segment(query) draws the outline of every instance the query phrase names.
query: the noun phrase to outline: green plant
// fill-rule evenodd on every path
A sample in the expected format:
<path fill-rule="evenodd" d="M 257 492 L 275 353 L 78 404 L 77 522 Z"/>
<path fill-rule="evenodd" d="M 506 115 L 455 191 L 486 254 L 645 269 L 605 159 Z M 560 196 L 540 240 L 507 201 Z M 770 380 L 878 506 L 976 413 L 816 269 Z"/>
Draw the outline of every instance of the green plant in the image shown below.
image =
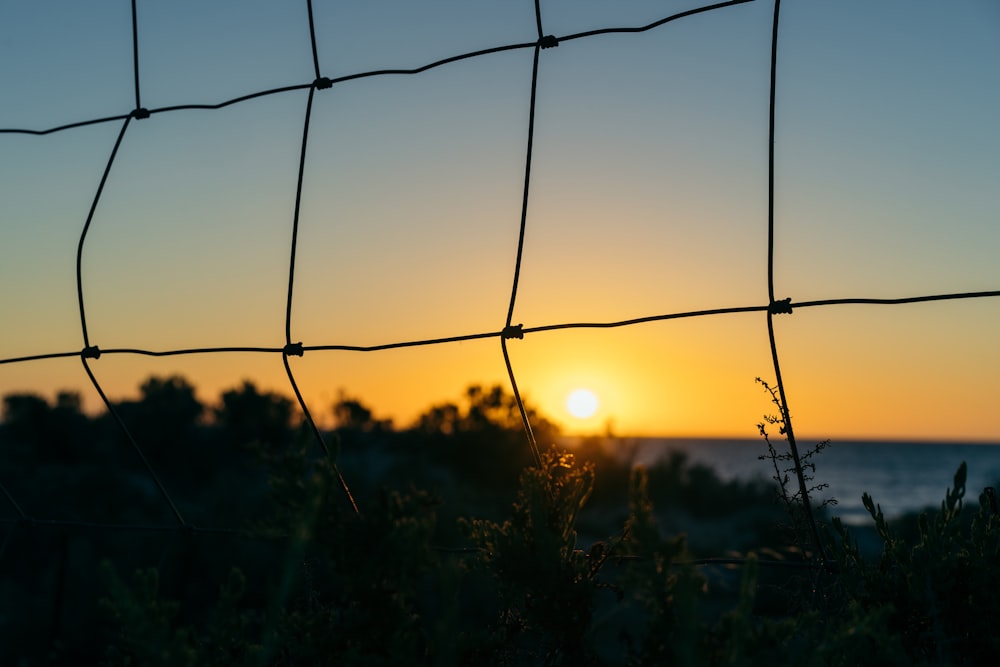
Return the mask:
<path fill-rule="evenodd" d="M 828 483 L 814 483 L 816 467 L 813 458 L 831 444 L 829 440 L 821 441 L 801 455 L 791 434 L 791 417 L 777 389 L 758 377 L 755 382 L 761 384 L 778 410 L 777 415 L 764 415 L 764 421 L 758 424 L 758 429 L 767 447 L 767 453 L 760 456 L 759 460 L 770 460 L 774 471 L 773 478 L 778 485 L 778 495 L 789 516 L 792 541 L 804 555 L 808 556 L 815 550 L 821 560 L 826 559 L 810 494 L 827 489 Z M 786 437 L 788 450 L 780 453 L 772 442 L 767 425 L 777 426 L 781 435 Z M 837 504 L 833 498 L 822 501 L 819 508 Z"/>
<path fill-rule="evenodd" d="M 909 664 L 996 664 L 1000 657 L 1000 641 L 995 632 L 995 620 L 1000 617 L 1000 603 L 995 593 L 1000 587 L 1000 520 L 985 492 L 980 495 L 978 511 L 971 521 L 962 521 L 963 501 L 966 491 L 966 466 L 963 461 L 954 475 L 953 487 L 948 489 L 939 510 L 919 517 L 919 536 L 912 545 L 900 537 L 868 494 L 862 497 L 884 546 L 877 566 L 866 563 L 849 532 L 837 519 L 832 522 L 836 537 L 830 541 L 831 550 L 840 573 L 837 580 L 842 607 L 848 609 L 859 626 L 881 626 L 886 636 L 898 638 Z"/>
<path fill-rule="evenodd" d="M 108 666 L 139 666 L 164 667 L 223 664 L 230 665 L 257 665 L 261 650 L 260 644 L 247 641 L 258 621 L 254 613 L 238 609 L 245 587 L 245 578 L 239 570 L 231 570 L 227 579 L 219 588 L 218 600 L 206 623 L 198 630 L 192 625 L 179 622 L 180 603 L 162 599 L 159 589 L 159 573 L 154 569 L 141 569 L 134 573 L 130 585 L 123 583 L 109 563 L 102 567 L 109 593 L 101 602 L 101 608 L 115 629 L 104 656 L 104 664 Z"/>
<path fill-rule="evenodd" d="M 649 497 L 647 472 L 640 467 L 634 470 L 630 484 L 630 514 L 626 527 L 623 552 L 632 557 L 623 573 L 621 586 L 626 593 L 624 601 L 639 610 L 633 629 L 625 629 L 623 636 L 628 648 L 629 665 L 660 664 L 699 664 L 704 634 L 700 627 L 698 601 L 706 582 L 690 564 L 683 564 L 689 559 L 684 536 L 665 537 L 659 529 Z"/>
<path fill-rule="evenodd" d="M 427 638 L 434 633 L 425 623 L 430 616 L 425 608 L 442 566 L 430 543 L 434 522 L 433 499 L 417 491 L 409 495 L 387 490 L 364 517 L 347 509 L 339 496 L 335 470 L 324 458 L 303 469 L 303 459 L 291 459 L 272 481 L 279 504 L 271 524 L 272 538 L 279 529 L 285 532 L 284 556 L 277 561 L 264 605 L 246 599 L 244 573 L 232 572 L 210 612 L 184 617 L 178 603 L 160 597 L 156 570 L 139 571 L 129 588 L 112 576 L 109 594 L 102 605 L 117 631 L 105 654 L 108 665 L 155 664 L 213 665 L 218 664 L 293 665 L 327 663 L 361 665 L 397 665 L 427 653 Z"/>
<path fill-rule="evenodd" d="M 479 548 L 478 567 L 485 571 L 496 587 L 498 616 L 490 647 L 494 660 L 519 664 L 528 659 L 533 664 L 595 664 L 596 655 L 590 636 L 595 597 L 602 586 L 597 574 L 610 554 L 602 547 L 594 547 L 588 553 L 576 548 L 576 520 L 593 487 L 594 469 L 592 464 L 577 465 L 572 454 L 550 450 L 544 453 L 541 466 L 528 468 L 522 472 L 520 486 L 511 517 L 502 523 L 473 519 L 466 522 L 469 539 Z"/>

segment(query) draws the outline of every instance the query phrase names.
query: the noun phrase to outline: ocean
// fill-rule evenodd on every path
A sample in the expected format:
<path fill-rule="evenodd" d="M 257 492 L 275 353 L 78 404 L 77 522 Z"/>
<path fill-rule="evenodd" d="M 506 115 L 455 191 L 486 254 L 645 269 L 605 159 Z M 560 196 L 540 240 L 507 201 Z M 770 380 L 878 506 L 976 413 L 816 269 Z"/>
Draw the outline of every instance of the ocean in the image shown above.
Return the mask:
<path fill-rule="evenodd" d="M 986 486 L 1000 487 L 1000 444 L 912 443 L 880 441 L 833 441 L 831 445 L 812 458 L 816 468 L 813 484 L 824 483 L 830 486 L 814 495 L 819 500 L 833 497 L 838 503 L 828 509 L 830 514 L 851 525 L 871 524 L 871 519 L 861 501 L 863 492 L 868 492 L 888 519 L 930 507 L 939 507 L 947 489 L 953 486 L 954 474 L 963 460 L 967 465 L 965 506 L 971 509 L 978 507 L 978 496 Z M 703 463 L 713 468 L 722 479 L 750 480 L 756 478 L 772 479 L 773 467 L 769 460 L 762 461 L 757 458 L 768 451 L 762 439 L 732 440 L 708 439 L 635 438 L 621 440 L 620 448 L 624 451 L 635 445 L 635 462 L 650 464 L 675 449 L 686 452 L 691 462 Z M 800 440 L 800 453 L 815 444 L 816 440 Z M 787 446 L 783 439 L 773 443 L 780 451 Z"/>

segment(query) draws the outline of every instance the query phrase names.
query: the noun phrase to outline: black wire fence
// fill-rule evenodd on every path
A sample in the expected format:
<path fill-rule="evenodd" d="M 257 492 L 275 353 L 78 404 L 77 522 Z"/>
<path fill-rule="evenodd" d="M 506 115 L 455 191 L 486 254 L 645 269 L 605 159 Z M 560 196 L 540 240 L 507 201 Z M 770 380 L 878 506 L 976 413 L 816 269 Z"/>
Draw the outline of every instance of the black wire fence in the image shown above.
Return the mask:
<path fill-rule="evenodd" d="M 558 48 L 560 44 L 615 33 L 641 33 L 653 30 L 667 30 L 690 16 L 719 12 L 756 0 L 730 0 L 680 12 L 642 26 L 601 29 L 556 36 L 545 31 L 540 0 L 534 2 L 537 37 L 531 41 L 462 53 L 413 68 L 381 69 L 327 78 L 321 70 L 311 0 L 307 0 L 313 69 L 309 81 L 250 93 L 217 103 L 178 104 L 156 108 L 143 107 L 140 67 L 141 34 L 138 17 L 142 4 L 132 0 L 131 15 L 134 86 L 134 107 L 126 113 L 38 129 L 0 128 L 0 135 L 49 135 L 97 124 L 116 124 L 120 127 L 82 227 L 76 253 L 76 289 L 83 348 L 0 359 L 0 366 L 31 363 L 48 359 L 79 358 L 87 376 L 173 517 L 173 524 L 118 523 L 40 518 L 29 515 L 0 478 L 0 492 L 11 515 L 0 518 L 6 529 L 0 548 L 0 559 L 18 530 L 58 527 L 111 531 L 147 531 L 179 534 L 242 534 L 240 529 L 197 526 L 186 517 L 146 455 L 143 446 L 110 401 L 91 365 L 94 360 L 111 355 L 140 355 L 154 357 L 248 353 L 281 357 L 289 385 L 319 450 L 328 457 L 331 451 L 301 392 L 288 360 L 310 352 L 333 350 L 370 353 L 399 348 L 441 345 L 481 339 L 497 339 L 524 426 L 525 444 L 536 462 L 540 461 L 539 448 L 531 428 L 508 351 L 509 341 L 560 329 L 600 329 L 632 326 L 651 322 L 742 313 L 760 313 L 766 320 L 777 395 L 780 399 L 784 429 L 804 511 L 812 519 L 812 508 L 799 450 L 788 409 L 789 396 L 782 378 L 774 319 L 799 309 L 849 304 L 895 305 L 934 301 L 1000 297 L 1000 290 L 909 296 L 897 298 L 846 298 L 796 302 L 776 294 L 774 277 L 775 117 L 776 66 L 778 61 L 780 0 L 775 0 L 771 44 L 768 177 L 768 256 L 767 269 L 768 303 L 753 303 L 737 307 L 654 314 L 621 321 L 563 322 L 527 327 L 513 321 L 528 219 L 539 64 L 543 50 Z M 365 78 L 419 74 L 462 61 L 514 50 L 531 50 L 533 58 L 525 142 L 524 175 L 517 247 L 511 280 L 510 296 L 503 326 L 496 330 L 462 333 L 440 338 L 400 341 L 378 345 L 306 344 L 294 338 L 292 324 L 300 214 L 312 109 L 316 96 L 347 81 Z M 134 123 L 149 121 L 159 115 L 190 110 L 216 110 L 298 91 L 307 91 L 296 181 L 285 306 L 284 346 L 278 347 L 223 346 L 176 349 L 100 348 L 88 329 L 87 293 L 82 267 L 88 248 L 88 237 L 118 152 Z M 337 472 L 345 500 L 356 513 L 359 509 L 351 492 L 350 480 Z M 822 546 L 813 520 L 811 526 L 818 555 L 822 559 Z M 732 564 L 739 560 L 719 559 L 719 563 Z"/>

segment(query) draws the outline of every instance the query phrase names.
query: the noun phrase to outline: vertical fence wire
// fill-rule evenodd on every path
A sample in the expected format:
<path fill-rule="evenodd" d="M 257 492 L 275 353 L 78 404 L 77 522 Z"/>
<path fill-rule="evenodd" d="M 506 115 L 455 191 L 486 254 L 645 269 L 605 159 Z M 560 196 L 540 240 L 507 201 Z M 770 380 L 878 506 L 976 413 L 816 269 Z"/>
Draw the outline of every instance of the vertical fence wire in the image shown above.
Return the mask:
<path fill-rule="evenodd" d="M 309 31 L 311 50 L 314 68 L 315 78 L 318 79 L 321 77 L 315 28 L 313 8 L 312 0 L 307 0 L 307 7 L 309 26 Z"/>
<path fill-rule="evenodd" d="M 99 347 L 91 345 L 86 319 L 82 271 L 83 256 L 86 240 L 110 173 L 127 130 L 133 117 L 139 118 L 148 116 L 142 109 L 140 95 L 137 14 L 136 1 L 132 0 L 131 6 L 132 22 L 133 66 L 136 107 L 125 119 L 118 134 L 102 175 L 81 233 L 77 249 L 76 264 L 77 295 L 84 346 L 80 358 L 85 372 L 109 413 L 123 434 L 180 526 L 185 527 L 186 523 L 176 504 L 149 460 L 106 394 L 89 365 L 88 359 L 98 359 L 101 353 Z"/>
<path fill-rule="evenodd" d="M 285 338 L 286 344 L 282 354 L 283 365 L 291 387 L 305 419 L 315 440 L 332 467 L 346 499 L 354 512 L 358 513 L 359 509 L 347 483 L 334 460 L 322 434 L 319 429 L 298 386 L 288 360 L 290 355 L 303 356 L 302 342 L 293 343 L 291 337 L 291 325 L 295 269 L 303 183 L 311 113 L 315 96 L 315 91 L 319 86 L 328 87 L 328 80 L 318 79 L 309 89 L 303 128 L 297 179 L 293 218 L 287 296 L 285 318 Z M 311 15 L 310 9 L 310 33 L 313 34 Z M 314 37 L 312 41 L 315 47 Z"/>
<path fill-rule="evenodd" d="M 768 336 L 775 379 L 781 402 L 781 419 L 798 484 L 803 513 L 809 526 L 815 547 L 821 560 L 825 560 L 825 552 L 811 504 L 803 467 L 795 436 L 781 371 L 773 321 L 775 315 L 786 310 L 775 298 L 774 275 L 774 254 L 775 132 L 775 126 L 780 0 L 774 0 L 770 64 L 768 151 L 768 252 L 767 271 L 769 307 L 766 313 Z"/>
<path fill-rule="evenodd" d="M 501 338 L 501 348 L 512 389 L 523 423 L 529 447 L 536 465 L 541 463 L 541 456 L 518 387 L 510 359 L 507 343 L 508 338 L 522 337 L 520 324 L 516 327 L 512 325 L 520 275 L 528 210 L 530 186 L 538 76 L 539 55 L 543 38 L 540 14 L 536 0 L 536 12 L 539 34 L 539 43 L 534 46 L 533 54 L 525 164 L 520 222 L 511 294 L 504 330 L 504 334 Z"/>

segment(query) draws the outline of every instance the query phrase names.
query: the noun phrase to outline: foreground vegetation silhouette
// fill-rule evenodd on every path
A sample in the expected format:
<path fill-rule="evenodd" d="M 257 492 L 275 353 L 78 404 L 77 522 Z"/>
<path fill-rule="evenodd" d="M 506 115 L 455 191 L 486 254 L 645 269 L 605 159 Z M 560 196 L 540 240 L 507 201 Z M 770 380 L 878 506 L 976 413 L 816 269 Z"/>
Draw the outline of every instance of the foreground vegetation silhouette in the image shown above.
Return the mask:
<path fill-rule="evenodd" d="M 61 393 L 53 402 L 31 395 L 6 396 L 1 429 L 3 484 L 25 517 L 8 523 L 0 557 L 0 618 L 5 635 L 0 648 L 1 664 L 205 665 L 512 665 L 995 664 L 1000 649 L 992 627 L 1000 612 L 994 593 L 1000 580 L 1000 531 L 995 507 L 984 493 L 977 511 L 963 511 L 965 467 L 959 468 L 940 508 L 908 524 L 891 525 L 866 495 L 881 550 L 868 554 L 835 518 L 822 523 L 828 561 L 818 563 L 783 507 L 780 484 L 725 482 L 676 451 L 646 470 L 597 440 L 585 441 L 571 451 L 547 447 L 540 468 L 532 464 L 515 401 L 500 388 L 470 387 L 457 403 L 432 406 L 409 428 L 398 429 L 355 399 L 342 395 L 333 407 L 336 467 L 348 478 L 362 511 L 354 514 L 336 483 L 334 460 L 319 456 L 288 399 L 244 383 L 206 407 L 183 377 L 147 379 L 137 400 L 115 404 L 191 529 L 182 529 L 109 416 L 86 417 L 75 394 Z M 531 409 L 527 410 L 540 443 L 556 443 L 558 429 Z M 206 530 L 235 525 L 238 534 Z M 724 564 L 705 557 L 731 555 Z"/>

